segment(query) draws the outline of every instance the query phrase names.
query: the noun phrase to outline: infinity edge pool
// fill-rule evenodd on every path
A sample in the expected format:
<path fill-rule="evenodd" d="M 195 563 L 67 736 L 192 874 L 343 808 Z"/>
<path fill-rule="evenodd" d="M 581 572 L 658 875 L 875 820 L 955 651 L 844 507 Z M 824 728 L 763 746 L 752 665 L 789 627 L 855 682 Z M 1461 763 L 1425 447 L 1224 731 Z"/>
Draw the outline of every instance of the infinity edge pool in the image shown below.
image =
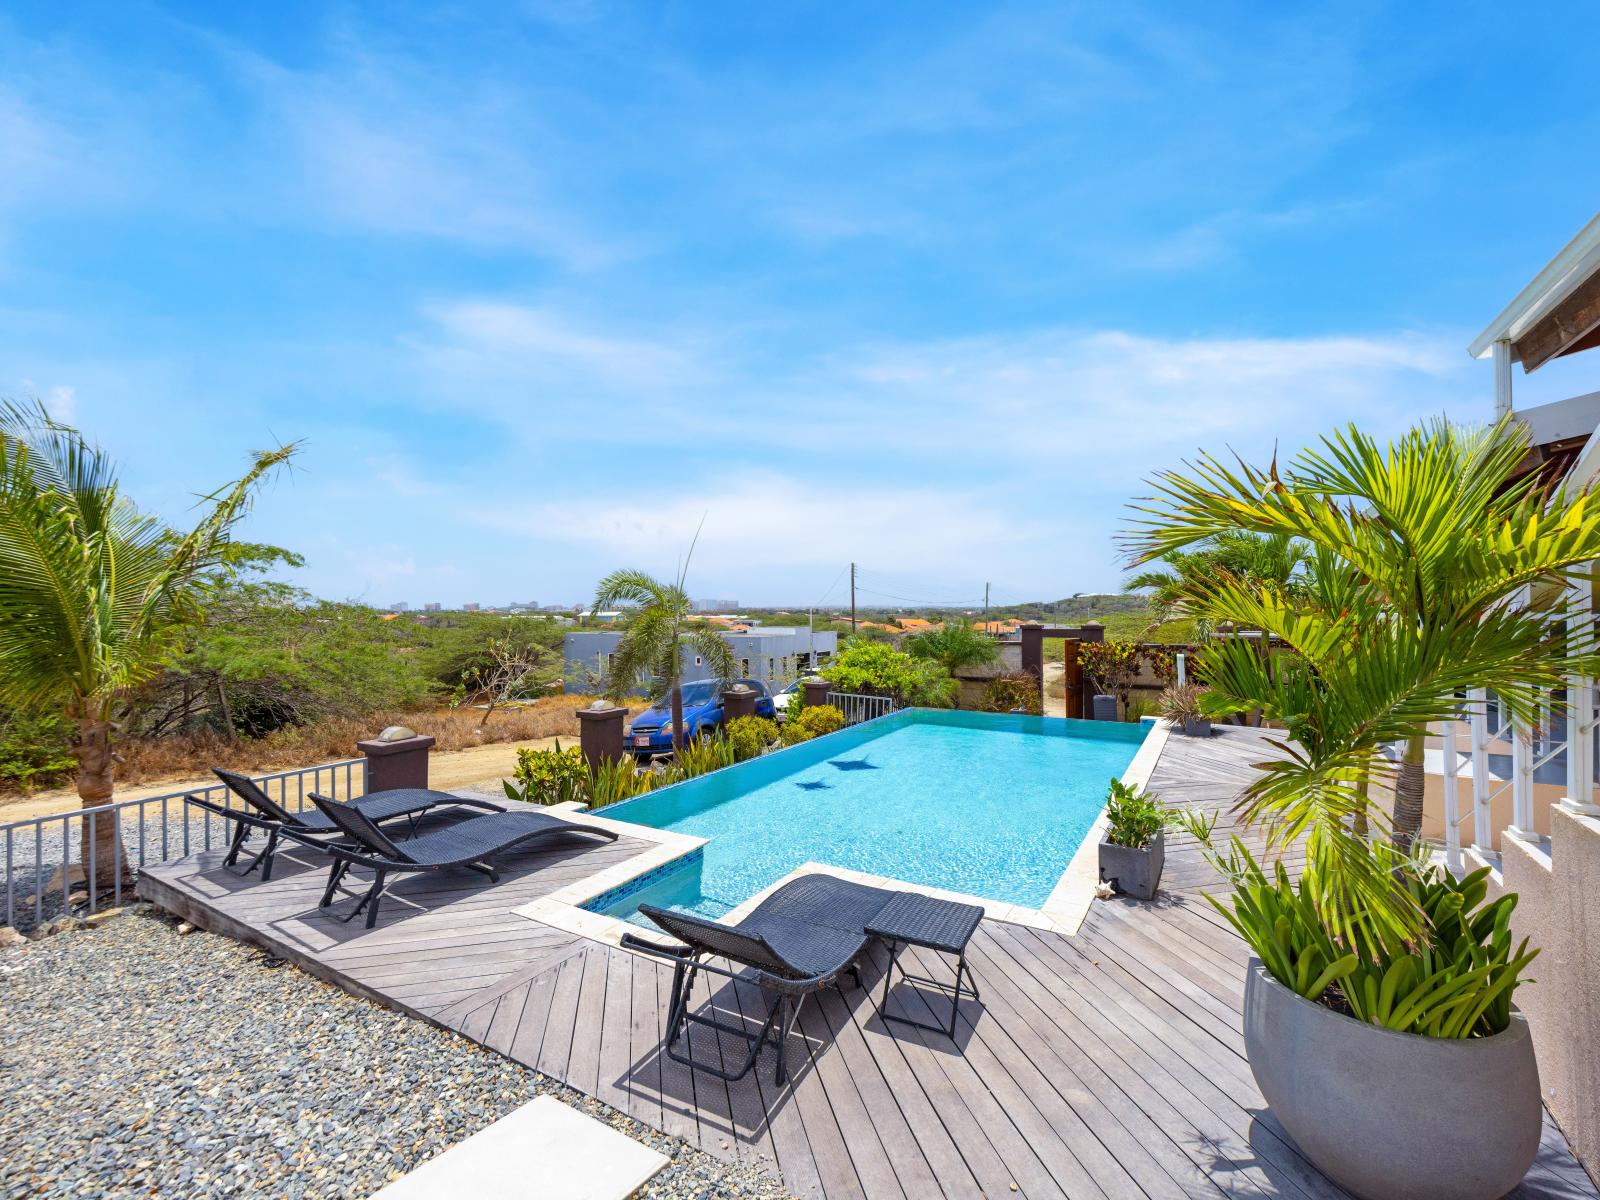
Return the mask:
<path fill-rule="evenodd" d="M 720 775 L 722 788 L 734 783 L 733 771 L 744 776 L 734 795 L 754 790 L 748 779 L 751 774 L 776 779 L 798 772 L 907 724 L 921 722 L 1044 733 L 1066 725 L 1064 718 L 1009 716 L 1003 725 L 993 721 L 994 714 L 912 709 L 900 711 L 591 813 L 572 805 L 562 816 L 599 826 L 651 845 L 640 853 L 515 910 L 519 915 L 616 946 L 624 933 L 651 935 L 652 931 L 591 908 L 613 903 L 682 868 L 707 845 L 707 839 L 612 817 L 643 801 L 660 802 L 678 789 L 715 790 Z M 733 923 L 786 881 L 798 875 L 820 871 L 861 882 L 980 905 L 988 917 L 1067 934 L 1074 933 L 1086 914 L 1098 878 L 1097 847 L 1106 820 L 1103 806 L 1047 898 L 1037 909 L 817 862 L 806 862 L 739 903 L 721 918 Z M 1146 785 L 1171 728 L 1166 721 L 1151 721 L 1133 758 L 1120 776 L 1125 783 Z M 1128 737 L 1115 739 L 1133 741 L 1140 735 L 1125 725 Z"/>

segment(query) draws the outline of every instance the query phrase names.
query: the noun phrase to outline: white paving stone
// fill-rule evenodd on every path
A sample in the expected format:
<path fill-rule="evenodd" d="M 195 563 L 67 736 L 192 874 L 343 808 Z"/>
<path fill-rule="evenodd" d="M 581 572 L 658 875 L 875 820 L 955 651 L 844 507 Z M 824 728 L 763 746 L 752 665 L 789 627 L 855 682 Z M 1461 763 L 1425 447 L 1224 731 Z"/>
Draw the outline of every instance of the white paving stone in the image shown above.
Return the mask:
<path fill-rule="evenodd" d="M 668 1164 L 668 1158 L 553 1097 L 541 1096 L 425 1163 L 377 1193 L 371 1200 L 450 1200 L 456 1196 L 476 1200 L 625 1200 Z"/>

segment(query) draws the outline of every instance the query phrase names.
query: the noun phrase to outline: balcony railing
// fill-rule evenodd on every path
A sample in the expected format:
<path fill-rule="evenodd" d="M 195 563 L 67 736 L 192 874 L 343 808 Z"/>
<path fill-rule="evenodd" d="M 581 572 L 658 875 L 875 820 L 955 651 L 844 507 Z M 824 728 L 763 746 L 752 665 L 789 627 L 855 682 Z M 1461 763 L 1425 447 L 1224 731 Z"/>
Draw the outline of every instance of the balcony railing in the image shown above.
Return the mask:
<path fill-rule="evenodd" d="M 229 809 L 243 806 L 221 783 L 86 809 L 82 808 L 0 825 L 0 852 L 4 869 L 2 923 L 18 928 L 33 928 L 64 912 L 78 910 L 91 915 L 106 903 L 121 906 L 126 879 L 138 868 L 225 844 L 227 819 L 184 801 L 192 795 Z M 285 808 L 298 813 L 311 806 L 308 795 L 313 791 L 344 801 L 367 793 L 366 758 L 356 758 L 319 766 L 256 776 L 257 783 Z M 107 832 L 106 825 L 115 824 L 109 887 L 103 891 L 83 881 L 97 879 L 101 873 L 96 836 Z M 73 892 L 87 892 L 75 902 Z"/>

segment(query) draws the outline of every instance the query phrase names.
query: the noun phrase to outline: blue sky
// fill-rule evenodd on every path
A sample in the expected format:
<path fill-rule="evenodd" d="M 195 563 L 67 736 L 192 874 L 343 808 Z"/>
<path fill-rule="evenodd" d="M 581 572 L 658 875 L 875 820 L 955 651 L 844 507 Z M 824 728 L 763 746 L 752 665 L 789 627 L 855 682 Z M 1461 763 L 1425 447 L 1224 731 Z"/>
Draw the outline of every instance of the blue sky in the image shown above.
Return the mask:
<path fill-rule="evenodd" d="M 1590 5 L 1475 5 L 558 3 L 519 6 L 12 4 L 0 18 L 0 395 L 38 396 L 112 447 L 137 498 L 176 520 L 264 444 L 306 438 L 297 469 L 263 493 L 248 533 L 304 552 L 299 581 L 320 594 L 372 601 L 577 601 L 618 564 L 670 573 L 704 515 L 691 590 L 756 603 L 838 602 L 840 567 L 859 561 L 864 597 L 970 602 L 992 581 L 997 603 L 1116 587 L 1121 574 L 1112 539 L 1142 478 L 1203 446 L 1261 456 L 1351 419 L 1384 433 L 1438 411 L 1476 420 L 1489 410 L 1490 368 L 1465 357 L 1465 344 L 1598 207 L 1600 84 L 1591 56 L 1600 17 Z M 1518 382 L 1520 403 L 1600 387 L 1600 366 L 1577 358 Z"/>

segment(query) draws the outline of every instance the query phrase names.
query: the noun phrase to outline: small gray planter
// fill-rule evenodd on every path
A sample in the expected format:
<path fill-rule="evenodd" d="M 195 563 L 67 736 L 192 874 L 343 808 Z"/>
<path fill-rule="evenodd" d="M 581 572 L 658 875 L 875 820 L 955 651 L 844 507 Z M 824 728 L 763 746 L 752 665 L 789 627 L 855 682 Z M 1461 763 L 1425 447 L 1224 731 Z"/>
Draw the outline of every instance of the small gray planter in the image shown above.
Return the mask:
<path fill-rule="evenodd" d="M 1306 1000 L 1274 980 L 1257 958 L 1248 964 L 1244 1009 L 1244 1033 L 1250 1068 L 1273 1114 L 1309 1159 L 1330 1178 L 1364 1200 L 1497 1200 L 1521 1182 L 1539 1150 L 1542 1116 L 1538 1071 L 1525 1019 L 1515 1011 L 1509 1029 L 1490 1038 L 1436 1039 L 1376 1027 Z"/>
<path fill-rule="evenodd" d="M 1154 897 L 1164 865 L 1164 832 L 1159 832 L 1144 848 L 1133 848 L 1102 841 L 1099 845 L 1099 874 L 1101 882 L 1111 882 L 1121 892 L 1142 900 L 1148 900 Z"/>
<path fill-rule="evenodd" d="M 1182 722 L 1182 730 L 1185 735 L 1193 737 L 1209 737 L 1212 733 L 1212 722 L 1208 719 L 1196 717 L 1185 717 Z"/>

